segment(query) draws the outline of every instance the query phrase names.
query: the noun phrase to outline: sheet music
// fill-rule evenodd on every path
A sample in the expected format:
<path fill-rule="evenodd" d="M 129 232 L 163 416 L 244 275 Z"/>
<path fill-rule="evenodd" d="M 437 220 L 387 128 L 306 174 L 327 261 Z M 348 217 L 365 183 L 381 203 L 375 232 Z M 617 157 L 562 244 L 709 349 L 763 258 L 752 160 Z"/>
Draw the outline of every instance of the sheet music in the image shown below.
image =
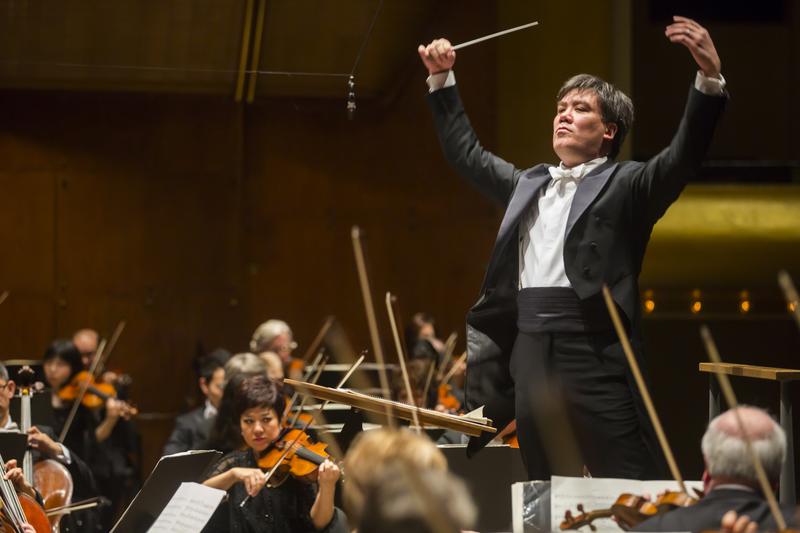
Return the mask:
<path fill-rule="evenodd" d="M 582 503 L 585 512 L 607 509 L 614 503 L 621 493 L 630 493 L 640 495 L 647 493 L 654 499 L 665 490 L 678 491 L 680 486 L 673 480 L 663 480 L 645 481 L 625 479 L 601 478 L 586 478 L 553 476 L 551 488 L 551 528 L 557 532 L 567 510 L 571 511 L 574 516 L 578 514 L 577 505 Z M 593 524 L 598 530 L 621 531 L 621 529 L 613 519 L 597 519 Z M 702 481 L 684 481 L 687 488 L 691 494 L 692 488 L 703 489 Z M 590 531 L 589 526 L 584 526 L 580 531 Z"/>
<path fill-rule="evenodd" d="M 190 482 L 183 482 L 168 503 L 159 516 L 148 531 L 150 533 L 198 533 L 203 529 L 226 493 L 225 491 Z"/>

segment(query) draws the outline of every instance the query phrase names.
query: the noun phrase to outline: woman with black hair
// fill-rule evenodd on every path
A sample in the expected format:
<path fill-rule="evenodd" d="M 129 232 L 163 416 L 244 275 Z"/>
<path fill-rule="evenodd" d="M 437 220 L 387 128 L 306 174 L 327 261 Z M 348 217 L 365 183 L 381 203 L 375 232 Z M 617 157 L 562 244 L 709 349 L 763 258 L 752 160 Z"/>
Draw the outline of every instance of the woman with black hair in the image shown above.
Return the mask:
<path fill-rule="evenodd" d="M 231 452 L 219 461 L 204 485 L 228 491 L 228 499 L 220 505 L 204 531 L 227 531 L 240 533 L 261 532 L 300 532 L 329 531 L 337 520 L 334 505 L 335 486 L 341 472 L 334 463 L 327 461 L 319 467 L 316 486 L 290 478 L 278 487 L 265 488 L 265 473 L 258 467 L 257 458 L 279 438 L 281 433 L 281 416 L 285 401 L 279 384 L 261 374 L 232 381 L 231 415 L 238 424 L 240 433 L 245 445 L 244 449 Z M 242 507 L 241 503 L 249 496 L 249 500 Z"/>
<path fill-rule="evenodd" d="M 131 463 L 128 451 L 132 446 L 120 444 L 129 440 L 131 425 L 121 420 L 125 403 L 108 397 L 103 408 L 91 410 L 79 404 L 63 443 L 79 456 L 86 459 L 100 493 L 110 498 L 112 504 L 101 509 L 102 530 L 109 530 L 117 513 L 122 510 L 139 486 L 138 471 Z M 46 350 L 43 360 L 44 377 L 51 390 L 51 400 L 53 407 L 54 425 L 53 429 L 56 435 L 61 434 L 72 409 L 72 402 L 63 400 L 58 393 L 72 382 L 76 375 L 84 370 L 80 352 L 70 340 L 59 339 L 52 342 Z"/>

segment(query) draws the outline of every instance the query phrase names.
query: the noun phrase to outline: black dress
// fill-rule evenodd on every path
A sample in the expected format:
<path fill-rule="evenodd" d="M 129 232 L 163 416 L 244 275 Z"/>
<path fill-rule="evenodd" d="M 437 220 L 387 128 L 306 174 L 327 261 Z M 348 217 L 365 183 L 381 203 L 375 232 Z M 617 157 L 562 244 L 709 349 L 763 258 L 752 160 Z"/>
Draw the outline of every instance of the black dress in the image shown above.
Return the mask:
<path fill-rule="evenodd" d="M 228 489 L 226 498 L 219 506 L 203 531 L 208 533 L 226 531 L 233 533 L 300 533 L 317 531 L 309 514 L 316 497 L 316 487 L 290 478 L 277 488 L 266 488 L 242 507 L 239 506 L 247 495 L 243 482 L 237 482 Z M 252 450 L 230 452 L 217 463 L 208 476 L 210 478 L 236 467 L 258 468 Z M 322 531 L 329 531 L 336 521 L 336 514 L 334 518 Z"/>

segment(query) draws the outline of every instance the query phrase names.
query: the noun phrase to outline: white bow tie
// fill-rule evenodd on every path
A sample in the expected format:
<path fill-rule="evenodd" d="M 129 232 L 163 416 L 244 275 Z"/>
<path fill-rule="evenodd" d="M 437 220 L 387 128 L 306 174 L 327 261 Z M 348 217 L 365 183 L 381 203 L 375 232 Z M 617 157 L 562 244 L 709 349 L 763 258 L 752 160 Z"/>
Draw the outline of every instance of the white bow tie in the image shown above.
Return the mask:
<path fill-rule="evenodd" d="M 560 166 L 552 166 L 548 168 L 550 174 L 554 181 L 562 180 L 566 181 L 571 180 L 579 180 L 583 177 L 583 173 L 585 168 L 585 163 L 571 168 L 563 168 Z"/>

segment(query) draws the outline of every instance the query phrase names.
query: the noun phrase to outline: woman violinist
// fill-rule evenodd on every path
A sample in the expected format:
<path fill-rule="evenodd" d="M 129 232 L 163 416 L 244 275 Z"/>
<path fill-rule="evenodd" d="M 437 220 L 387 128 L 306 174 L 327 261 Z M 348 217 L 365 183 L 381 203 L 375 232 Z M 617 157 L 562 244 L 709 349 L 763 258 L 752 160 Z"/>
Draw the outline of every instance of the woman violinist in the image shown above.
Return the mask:
<path fill-rule="evenodd" d="M 300 532 L 329 531 L 335 523 L 334 498 L 336 483 L 340 475 L 339 468 L 329 460 L 319 466 L 316 486 L 308 484 L 290 477 L 277 487 L 265 487 L 266 475 L 258 465 L 258 460 L 281 437 L 281 421 L 278 413 L 283 413 L 285 400 L 280 385 L 261 374 L 244 378 L 237 383 L 232 400 L 232 414 L 238 422 L 246 448 L 228 454 L 219 461 L 204 485 L 228 491 L 228 500 L 218 508 L 204 531 L 259 532 Z"/>
<path fill-rule="evenodd" d="M 125 504 L 128 496 L 137 486 L 136 470 L 130 463 L 130 454 L 116 442 L 127 435 L 127 431 L 120 431 L 118 427 L 129 409 L 126 403 L 110 396 L 100 402 L 97 408 L 88 407 L 92 398 L 87 394 L 79 406 L 64 438 L 64 444 L 82 458 L 86 458 L 100 493 L 112 499 L 112 505 L 101 510 L 103 526 L 106 530 L 111 528 L 115 513 Z M 45 380 L 51 389 L 51 401 L 54 409 L 55 429 L 56 434 L 62 433 L 76 396 L 75 391 L 80 388 L 79 377 L 84 369 L 80 353 L 70 340 L 55 340 L 46 350 L 43 362 Z"/>

